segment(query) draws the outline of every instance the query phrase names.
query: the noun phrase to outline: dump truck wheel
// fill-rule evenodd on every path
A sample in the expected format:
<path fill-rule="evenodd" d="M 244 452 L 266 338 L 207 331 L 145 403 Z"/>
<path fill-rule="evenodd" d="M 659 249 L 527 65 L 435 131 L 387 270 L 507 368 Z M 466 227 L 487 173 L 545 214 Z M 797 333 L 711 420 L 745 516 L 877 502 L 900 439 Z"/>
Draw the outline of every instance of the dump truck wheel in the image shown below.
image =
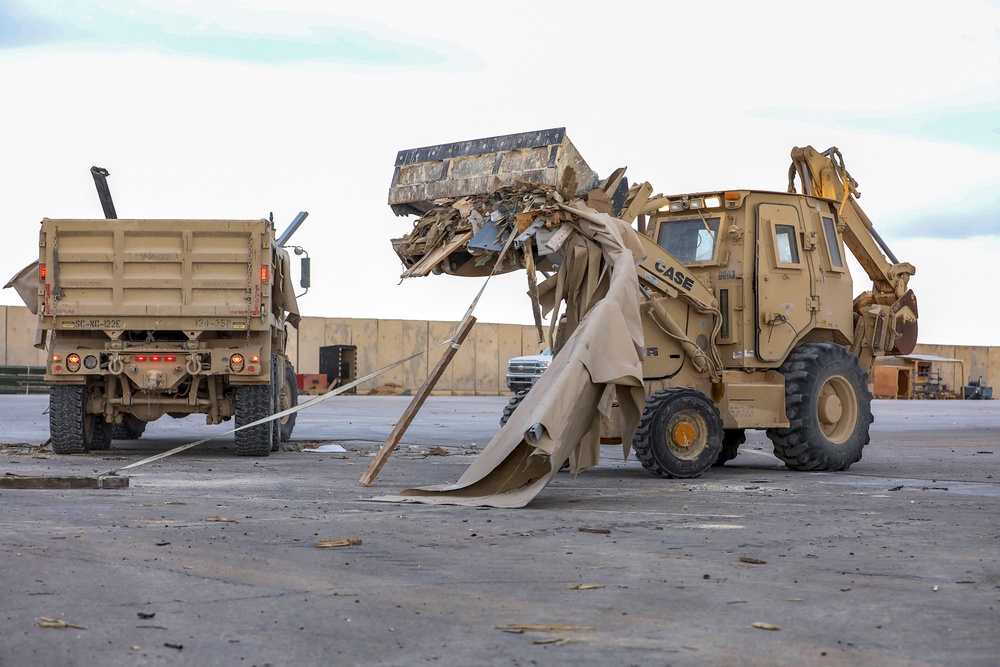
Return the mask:
<path fill-rule="evenodd" d="M 97 415 L 85 413 L 85 387 L 81 385 L 59 385 L 50 387 L 49 415 L 51 444 L 55 454 L 76 454 L 88 452 L 94 443 L 95 430 L 103 426 L 103 420 Z"/>
<path fill-rule="evenodd" d="M 110 424 L 110 431 L 112 439 L 119 440 L 130 440 L 139 439 L 144 432 L 147 422 L 139 419 L 131 415 L 124 415 L 122 423 Z"/>
<path fill-rule="evenodd" d="M 286 360 L 285 371 L 280 389 L 279 398 L 279 411 L 283 411 L 292 407 L 297 406 L 298 391 L 295 370 L 292 364 Z M 280 442 L 286 442 L 289 440 L 294 429 L 297 413 L 293 413 L 280 419 Z"/>
<path fill-rule="evenodd" d="M 94 435 L 91 444 L 91 450 L 107 450 L 111 448 L 112 442 L 111 426 L 105 422 L 103 416 L 95 416 Z"/>
<path fill-rule="evenodd" d="M 745 429 L 725 429 L 723 437 L 721 451 L 713 466 L 721 466 L 733 459 L 738 455 L 738 447 L 746 441 Z"/>
<path fill-rule="evenodd" d="M 792 352 L 779 369 L 786 382 L 786 411 L 790 428 L 767 429 L 767 434 L 774 446 L 774 454 L 791 469 L 833 471 L 844 470 L 862 458 L 862 451 L 869 441 L 869 428 L 874 419 L 871 410 L 872 396 L 867 387 L 867 374 L 861 370 L 856 357 L 840 345 L 824 342 L 805 343 Z"/>
<path fill-rule="evenodd" d="M 500 419 L 500 424 L 502 428 L 505 425 L 509 419 L 528 393 L 529 393 L 530 389 L 524 389 L 519 391 L 512 397 L 504 408 L 503 412 Z"/>
<path fill-rule="evenodd" d="M 236 411 L 235 418 L 236 426 L 240 427 L 268 417 L 272 414 L 271 410 L 273 390 L 270 384 L 266 385 L 252 385 L 240 386 L 236 388 Z M 234 435 L 235 445 L 237 454 L 243 456 L 267 456 L 271 453 L 272 441 L 272 422 L 267 422 L 237 431 Z"/>
<path fill-rule="evenodd" d="M 680 478 L 695 477 L 711 467 L 719 457 L 722 448 L 723 426 L 719 411 L 711 400 L 700 392 L 685 388 L 671 388 L 657 392 L 648 397 L 644 412 L 632 443 L 632 447 L 643 466 L 655 475 Z"/>
<path fill-rule="evenodd" d="M 281 359 L 276 355 L 272 354 L 270 366 L 270 385 L 272 392 L 272 401 L 270 415 L 275 414 L 280 411 L 280 399 L 281 387 L 284 381 L 284 373 L 279 371 Z M 279 451 L 281 439 L 281 430 L 279 420 L 272 420 L 270 423 L 272 429 L 271 452 Z"/>

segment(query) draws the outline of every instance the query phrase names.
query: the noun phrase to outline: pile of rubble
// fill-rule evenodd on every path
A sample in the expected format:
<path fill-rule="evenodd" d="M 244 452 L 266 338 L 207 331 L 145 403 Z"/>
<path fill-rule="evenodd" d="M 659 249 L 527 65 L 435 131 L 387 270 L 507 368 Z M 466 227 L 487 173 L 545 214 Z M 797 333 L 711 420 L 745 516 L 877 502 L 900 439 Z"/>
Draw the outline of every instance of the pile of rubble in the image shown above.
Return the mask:
<path fill-rule="evenodd" d="M 450 199 L 435 200 L 435 206 L 416 221 L 412 232 L 391 242 L 404 267 L 403 278 L 443 273 L 465 276 L 482 276 L 524 269 L 554 270 L 558 265 L 558 255 L 543 243 L 564 223 L 573 220 L 573 214 L 562 208 L 562 204 L 574 204 L 555 187 L 516 180 L 513 186 L 499 188 L 487 194 Z M 602 190 L 594 190 L 586 196 L 585 202 L 591 209 L 612 214 L 610 200 Z M 513 234 L 513 248 L 503 252 Z M 525 252 L 525 248 L 536 247 L 535 252 Z M 501 265 L 495 265 L 502 255 Z M 533 236 L 537 243 L 529 243 Z"/>

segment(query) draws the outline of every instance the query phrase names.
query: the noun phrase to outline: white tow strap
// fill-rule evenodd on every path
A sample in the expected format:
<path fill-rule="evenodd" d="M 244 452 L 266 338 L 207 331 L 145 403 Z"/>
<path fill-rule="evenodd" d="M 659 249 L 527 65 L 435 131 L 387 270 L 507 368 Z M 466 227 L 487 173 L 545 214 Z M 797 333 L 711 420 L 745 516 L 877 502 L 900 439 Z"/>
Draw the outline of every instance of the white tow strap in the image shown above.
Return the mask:
<path fill-rule="evenodd" d="M 340 394 L 437 348 L 453 342 L 451 338 L 410 356 L 372 372 L 365 376 L 310 400 L 264 418 L 203 439 L 174 448 L 120 468 L 111 470 L 107 474 L 114 475 L 119 471 L 135 468 L 173 455 L 222 436 L 278 419 L 316 405 Z"/>

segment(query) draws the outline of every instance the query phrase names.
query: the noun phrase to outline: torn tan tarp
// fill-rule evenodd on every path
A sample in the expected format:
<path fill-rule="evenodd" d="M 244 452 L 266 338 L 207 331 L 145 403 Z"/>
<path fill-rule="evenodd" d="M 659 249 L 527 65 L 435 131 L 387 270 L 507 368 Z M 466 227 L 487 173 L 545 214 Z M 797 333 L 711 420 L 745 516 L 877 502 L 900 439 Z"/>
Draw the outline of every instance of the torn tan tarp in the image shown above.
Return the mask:
<path fill-rule="evenodd" d="M 32 314 L 37 314 L 38 304 L 38 268 L 39 262 L 36 260 L 22 269 L 4 285 L 4 289 L 13 287 Z"/>
<path fill-rule="evenodd" d="M 301 317 L 295 294 L 295 288 L 292 281 L 291 262 L 288 252 L 280 248 L 277 251 L 278 266 L 281 273 L 281 289 L 272 291 L 276 301 L 275 305 L 288 313 L 287 320 L 292 326 L 298 328 Z"/>
<path fill-rule="evenodd" d="M 626 454 L 645 403 L 641 366 L 643 343 L 636 265 L 642 254 L 641 245 L 629 225 L 575 201 L 562 209 L 572 214 L 576 236 L 564 246 L 566 256 L 559 272 L 539 287 L 550 307 L 565 297 L 567 323 L 579 322 L 556 354 L 550 366 L 501 429 L 456 483 L 408 489 L 395 496 L 376 498 L 383 501 L 502 507 L 524 507 L 545 487 L 566 460 L 570 460 L 574 473 L 596 464 L 599 456 L 601 415 L 609 416 L 616 397 L 621 411 L 622 436 Z"/>

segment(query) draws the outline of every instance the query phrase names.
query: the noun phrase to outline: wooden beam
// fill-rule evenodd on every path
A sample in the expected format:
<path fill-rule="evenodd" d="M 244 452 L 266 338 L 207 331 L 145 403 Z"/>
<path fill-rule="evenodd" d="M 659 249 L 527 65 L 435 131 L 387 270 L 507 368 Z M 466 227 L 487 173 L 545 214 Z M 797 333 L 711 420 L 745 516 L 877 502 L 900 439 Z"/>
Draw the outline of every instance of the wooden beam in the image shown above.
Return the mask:
<path fill-rule="evenodd" d="M 8 474 L 0 477 L 0 489 L 121 489 L 129 487 L 129 477 L 113 475 L 99 475 L 95 477 L 80 477 L 74 476 L 50 477 L 23 476 Z"/>
<path fill-rule="evenodd" d="M 476 322 L 476 317 L 470 316 L 460 326 L 453 339 L 452 344 L 447 347 L 443 355 L 424 383 L 414 396 L 412 401 L 397 422 L 394 428 L 373 459 L 359 481 L 365 486 L 370 486 L 398 444 L 406 430 L 429 395 L 445 370 L 472 329 Z"/>

